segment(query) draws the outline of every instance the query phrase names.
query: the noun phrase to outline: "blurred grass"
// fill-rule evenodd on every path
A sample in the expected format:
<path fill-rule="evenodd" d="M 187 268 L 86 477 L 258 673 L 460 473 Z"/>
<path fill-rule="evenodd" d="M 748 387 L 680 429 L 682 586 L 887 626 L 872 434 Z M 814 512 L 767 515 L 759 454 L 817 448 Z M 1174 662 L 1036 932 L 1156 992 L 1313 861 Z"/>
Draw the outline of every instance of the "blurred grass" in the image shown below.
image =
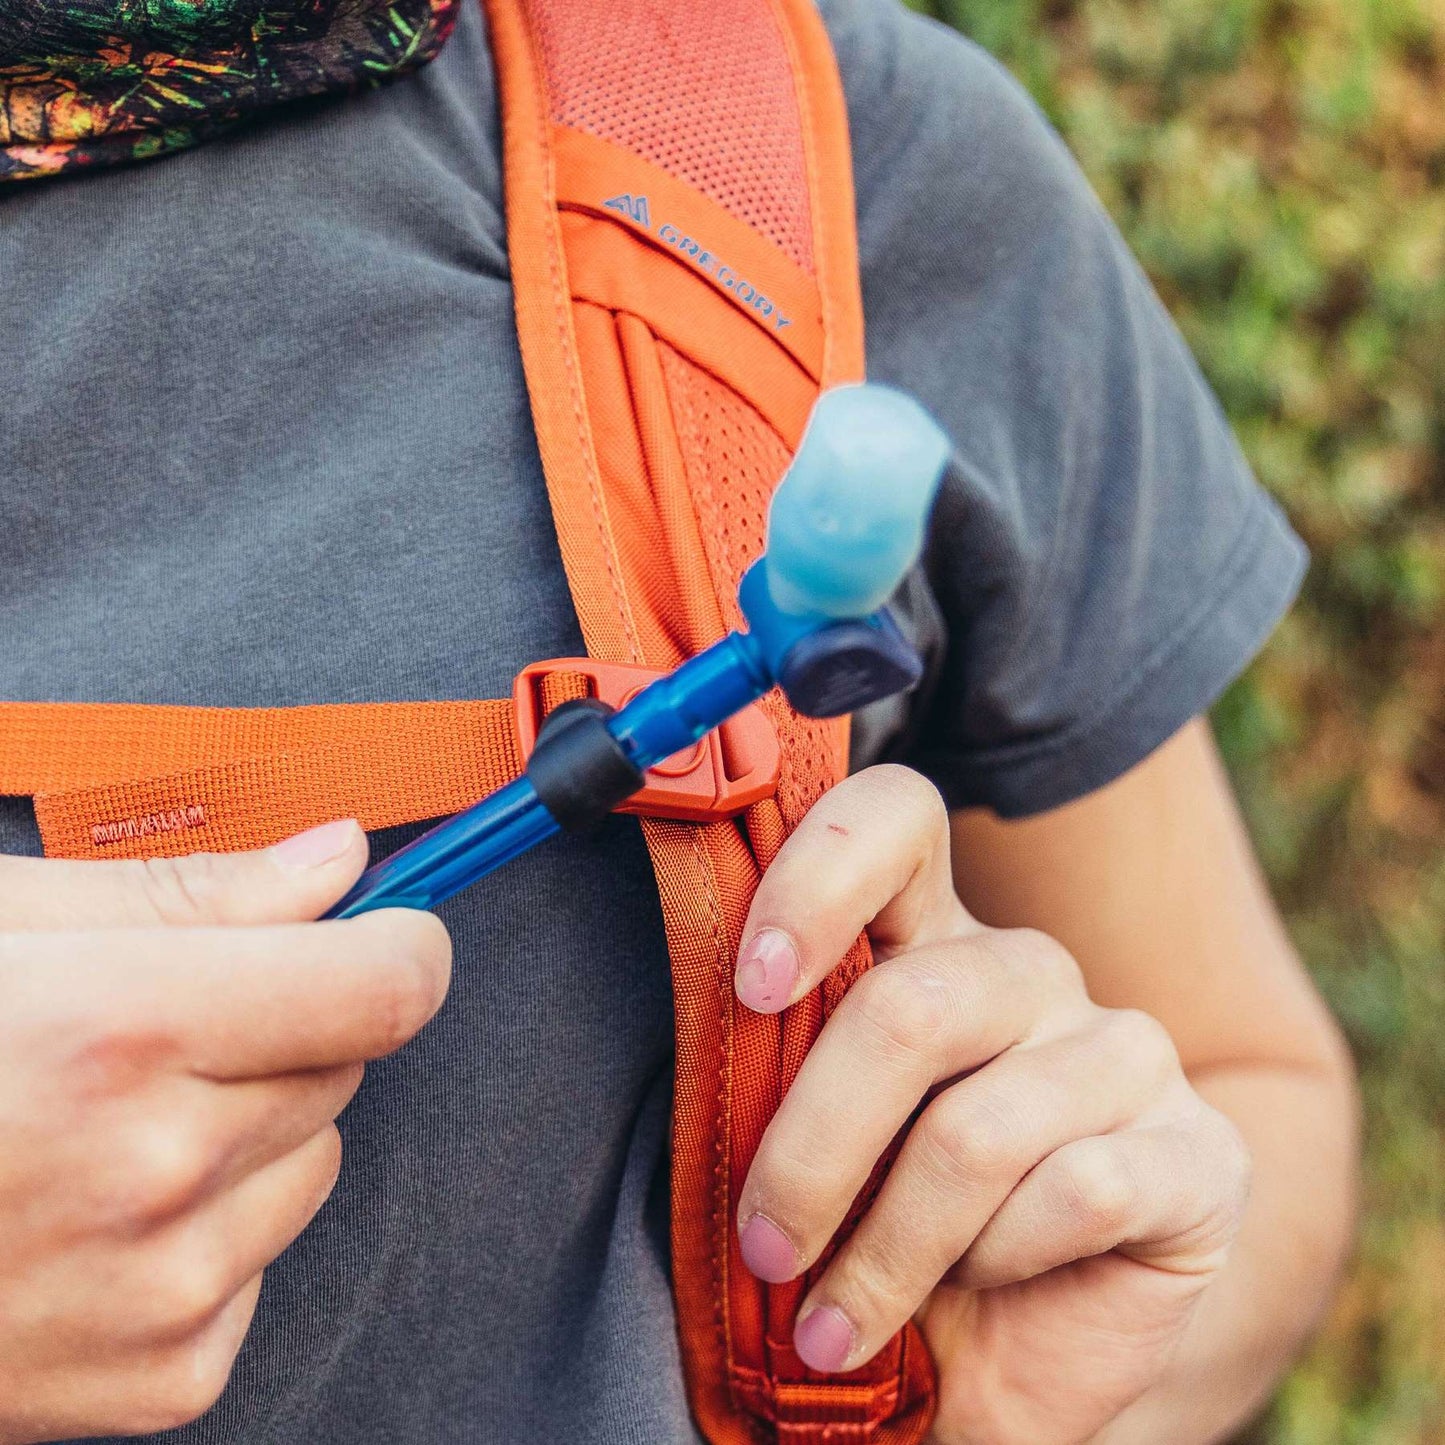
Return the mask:
<path fill-rule="evenodd" d="M 1265 864 L 1305 957 L 1346 1028 L 1362 1068 L 1367 1112 L 1366 1214 L 1357 1259 L 1323 1334 L 1249 1438 L 1253 1445 L 1445 1445 L 1445 0 L 913 0 L 983 44 L 1013 69 L 1060 128 L 1176 317 L 1220 396 L 1262 481 L 1281 499 L 1315 556 L 1302 601 L 1259 662 L 1219 705 L 1216 722 Z"/>

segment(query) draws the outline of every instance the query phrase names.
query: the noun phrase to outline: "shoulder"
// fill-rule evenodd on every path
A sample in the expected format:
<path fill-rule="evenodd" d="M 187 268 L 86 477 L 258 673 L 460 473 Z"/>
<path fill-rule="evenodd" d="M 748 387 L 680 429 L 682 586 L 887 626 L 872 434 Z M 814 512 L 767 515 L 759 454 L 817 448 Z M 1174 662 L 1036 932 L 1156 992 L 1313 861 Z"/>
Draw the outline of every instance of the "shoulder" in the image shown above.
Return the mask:
<path fill-rule="evenodd" d="M 902 0 L 817 0 L 817 8 L 830 37 L 851 99 L 865 105 L 871 93 L 895 93 L 899 87 L 913 88 L 916 81 L 945 76 L 967 81 L 984 89 L 997 87 L 1007 93 L 1022 93 L 1007 71 L 984 50 L 955 29 L 909 8 Z"/>
<path fill-rule="evenodd" d="M 859 243 L 871 369 L 882 378 L 931 391 L 930 377 L 944 360 L 965 368 L 971 360 L 991 368 L 1000 346 L 1016 348 L 1061 331 L 1088 347 L 1102 330 L 1132 327 L 1139 312 L 1153 313 L 1148 287 L 1063 140 L 1019 82 L 993 58 L 954 30 L 906 9 L 898 0 L 821 0 L 820 10 L 834 44 L 847 100 L 856 184 Z M 928 397 L 946 410 L 960 396 L 956 385 L 944 396 Z"/>
<path fill-rule="evenodd" d="M 1055 806 L 1115 778 L 1208 705 L 1250 656 L 1290 598 L 1303 565 L 1299 546 L 1257 485 L 1187 347 L 1060 137 L 1016 81 L 968 40 L 890 0 L 819 0 L 843 76 L 852 135 L 869 374 L 915 394 L 954 437 L 956 458 L 935 515 L 925 576 L 947 638 L 936 690 L 916 721 L 919 746 L 908 758 L 931 773 L 953 803 L 985 803 L 1013 814 Z"/>
<path fill-rule="evenodd" d="M 1094 208 L 1093 196 L 1064 145 L 1025 89 L 992 56 L 951 28 L 907 9 L 899 0 L 820 0 L 819 8 L 836 53 L 848 107 L 865 265 L 870 251 L 888 239 L 897 217 L 911 217 L 915 242 L 956 240 L 960 224 L 967 235 L 992 232 L 997 242 L 1036 233 L 1052 218 Z"/>

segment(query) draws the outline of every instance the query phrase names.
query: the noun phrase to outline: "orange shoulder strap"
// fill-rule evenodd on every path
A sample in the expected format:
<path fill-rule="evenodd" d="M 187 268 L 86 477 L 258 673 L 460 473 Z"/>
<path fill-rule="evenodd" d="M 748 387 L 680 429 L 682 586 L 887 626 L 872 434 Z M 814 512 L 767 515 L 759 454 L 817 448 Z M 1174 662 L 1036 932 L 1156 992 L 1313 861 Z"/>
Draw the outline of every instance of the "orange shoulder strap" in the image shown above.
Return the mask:
<path fill-rule="evenodd" d="M 503 102 L 509 244 L 522 353 L 560 547 L 590 655 L 668 669 L 740 622 L 735 593 L 742 571 L 762 550 L 767 506 L 821 387 L 862 379 L 863 343 L 850 156 L 841 90 L 829 43 L 810 0 L 486 0 Z M 774 696 L 766 705 L 782 745 L 779 790 L 736 822 L 643 822 L 659 885 L 673 966 L 677 1031 L 673 1167 L 673 1268 L 683 1355 L 694 1416 L 713 1445 L 852 1440 L 911 1445 L 927 1432 L 934 1389 L 931 1361 L 912 1326 L 865 1368 L 840 1379 L 811 1374 L 791 1349 L 792 1322 L 805 1285 L 763 1286 L 742 1265 L 736 1242 L 735 1200 L 764 1129 L 829 1010 L 870 960 L 862 940 L 824 988 L 776 1018 L 735 1007 L 731 978 L 740 931 L 761 871 L 819 794 L 846 773 L 847 726 L 802 719 Z"/>

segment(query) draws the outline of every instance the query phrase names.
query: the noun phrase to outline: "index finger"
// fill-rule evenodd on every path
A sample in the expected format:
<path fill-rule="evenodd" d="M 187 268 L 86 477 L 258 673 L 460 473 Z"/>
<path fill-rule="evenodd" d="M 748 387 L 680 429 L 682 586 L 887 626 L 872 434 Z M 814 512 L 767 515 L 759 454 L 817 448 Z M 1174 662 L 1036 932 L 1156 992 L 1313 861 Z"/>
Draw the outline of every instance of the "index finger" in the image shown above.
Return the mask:
<path fill-rule="evenodd" d="M 796 1001 L 832 971 L 865 928 L 880 957 L 981 930 L 953 891 L 948 813 L 936 788 L 922 775 L 899 765 L 880 765 L 851 776 L 822 796 L 786 841 L 759 883 L 742 934 L 736 978 L 738 998 L 755 1011 L 774 1014 Z"/>
<path fill-rule="evenodd" d="M 210 928 L 32 935 L 25 941 L 26 985 L 35 992 L 48 988 L 82 1001 L 98 1063 L 128 1059 L 130 1049 L 148 1050 L 197 1075 L 223 1080 L 264 1076 L 372 1060 L 395 1050 L 412 1037 L 440 1008 L 450 979 L 451 941 L 434 914 L 393 908 L 342 921 L 239 928 Z"/>

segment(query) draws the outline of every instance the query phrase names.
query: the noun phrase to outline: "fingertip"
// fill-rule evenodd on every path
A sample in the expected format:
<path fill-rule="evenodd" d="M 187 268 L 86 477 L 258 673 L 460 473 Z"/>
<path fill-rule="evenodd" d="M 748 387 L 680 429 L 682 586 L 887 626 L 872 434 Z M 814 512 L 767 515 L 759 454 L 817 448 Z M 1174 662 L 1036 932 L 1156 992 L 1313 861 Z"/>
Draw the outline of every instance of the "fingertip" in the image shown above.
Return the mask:
<path fill-rule="evenodd" d="M 763 1014 L 777 1014 L 793 1002 L 802 977 L 802 968 L 798 950 L 788 934 L 779 929 L 764 926 L 746 943 L 740 953 L 735 973 L 735 990 L 740 1002 L 753 1011 Z"/>
<path fill-rule="evenodd" d="M 274 897 L 270 907 L 302 922 L 314 919 L 347 893 L 365 868 L 369 858 L 368 837 L 357 820 L 344 817 L 299 832 L 271 846 L 261 855 L 269 865 Z"/>
<path fill-rule="evenodd" d="M 313 1217 L 324 1205 L 334 1191 L 339 1181 L 343 1162 L 343 1143 L 339 1128 L 333 1122 L 320 1131 L 321 1143 L 319 1151 L 321 1155 L 317 1193 L 311 1213 Z"/>
<path fill-rule="evenodd" d="M 837 1373 L 844 1370 L 855 1348 L 856 1332 L 852 1323 L 837 1306 L 825 1305 L 805 1310 L 797 1322 L 794 1332 L 794 1347 L 800 1359 L 811 1369 L 824 1373 Z"/>
<path fill-rule="evenodd" d="M 350 943 L 340 951 L 352 961 L 345 975 L 354 991 L 349 1002 L 363 1036 L 353 1057 L 370 1061 L 388 1055 L 406 1044 L 433 1019 L 446 999 L 451 975 L 451 940 L 445 928 L 434 915 L 416 909 L 392 907 L 325 924 L 324 928 L 345 932 Z"/>
<path fill-rule="evenodd" d="M 769 1283 L 784 1283 L 793 1279 L 802 1271 L 803 1263 L 796 1248 L 785 1232 L 764 1214 L 756 1213 L 739 1229 L 739 1245 L 744 1264 L 756 1278 Z"/>
<path fill-rule="evenodd" d="M 365 835 L 356 819 L 340 819 L 321 824 L 293 835 L 270 847 L 267 852 L 273 862 L 287 872 L 309 872 L 342 862 L 350 856 L 353 861 L 363 861 L 365 853 Z"/>
<path fill-rule="evenodd" d="M 376 911 L 351 921 L 358 923 L 372 921 L 374 926 L 384 927 L 399 935 L 398 944 L 414 961 L 428 991 L 426 997 L 426 1018 L 433 1016 L 444 1002 L 449 989 L 452 970 L 453 946 L 449 931 L 437 915 L 428 911 L 409 908 L 389 908 Z"/>
<path fill-rule="evenodd" d="M 453 945 L 450 933 L 445 924 L 435 913 L 421 912 L 417 916 L 421 921 L 421 932 L 427 952 L 426 956 L 436 982 L 436 992 L 433 1012 L 441 1006 L 449 990 L 452 973 L 453 957 Z"/>

